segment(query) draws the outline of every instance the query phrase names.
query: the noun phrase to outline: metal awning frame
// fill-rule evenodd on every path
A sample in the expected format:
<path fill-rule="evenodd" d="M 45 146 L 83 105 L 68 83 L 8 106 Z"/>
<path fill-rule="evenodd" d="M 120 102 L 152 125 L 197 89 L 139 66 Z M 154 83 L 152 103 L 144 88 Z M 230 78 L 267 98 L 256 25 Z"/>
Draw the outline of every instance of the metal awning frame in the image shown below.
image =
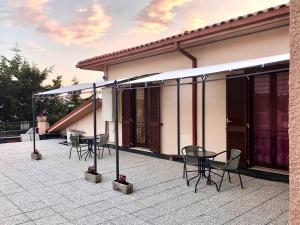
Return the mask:
<path fill-rule="evenodd" d="M 116 160 L 116 181 L 120 180 L 119 179 L 119 151 L 118 120 L 118 96 L 123 89 L 132 89 L 147 88 L 162 87 L 177 86 L 177 138 L 178 156 L 180 153 L 180 102 L 180 91 L 179 86 L 183 85 L 187 85 L 217 81 L 253 76 L 265 74 L 275 72 L 283 72 L 289 70 L 286 68 L 273 70 L 263 71 L 239 75 L 229 76 L 221 77 L 223 78 L 207 79 L 207 78 L 213 75 L 220 74 L 224 74 L 230 75 L 231 72 L 237 70 L 224 71 L 207 74 L 197 75 L 189 77 L 179 77 L 172 79 L 167 80 L 174 80 L 177 82 L 174 84 L 165 84 L 164 80 L 151 81 L 150 83 L 144 82 L 144 86 L 140 86 L 141 83 L 130 84 L 126 83 L 131 81 L 140 79 L 144 77 L 158 74 L 149 74 L 136 77 L 132 78 L 124 79 L 120 81 L 110 81 L 110 84 L 97 87 L 95 83 L 93 83 L 93 90 L 88 92 L 93 92 L 93 96 L 94 130 L 94 143 L 96 143 L 96 93 L 97 95 L 96 88 L 111 87 L 114 89 L 114 96 L 115 102 L 114 106 L 115 114 L 115 138 Z M 68 92 L 55 95 L 41 95 L 33 94 L 32 97 L 33 123 L 33 128 L 34 132 L 33 137 L 33 149 L 37 148 L 36 147 L 35 138 L 35 100 L 42 98 L 48 98 L 51 96 L 59 96 L 63 94 L 72 94 L 73 92 L 69 93 Z M 94 145 L 94 160 L 95 172 L 97 172 L 97 166 L 96 145 Z M 181 82 L 182 80 L 191 78 L 193 77 L 200 78 L 202 79 L 198 81 L 196 78 L 196 82 Z M 258 65 L 244 68 L 240 68 L 236 70 L 248 69 L 260 66 Z M 205 112 L 205 108 L 201 107 L 204 114 Z M 284 62 L 288 62 L 288 60 L 280 62 L 281 63 Z M 259 67 L 264 68 L 264 64 Z M 279 62 L 275 62 L 274 64 L 278 64 Z M 158 85 L 153 83 L 161 83 Z M 205 130 L 201 131 L 205 133 Z"/>

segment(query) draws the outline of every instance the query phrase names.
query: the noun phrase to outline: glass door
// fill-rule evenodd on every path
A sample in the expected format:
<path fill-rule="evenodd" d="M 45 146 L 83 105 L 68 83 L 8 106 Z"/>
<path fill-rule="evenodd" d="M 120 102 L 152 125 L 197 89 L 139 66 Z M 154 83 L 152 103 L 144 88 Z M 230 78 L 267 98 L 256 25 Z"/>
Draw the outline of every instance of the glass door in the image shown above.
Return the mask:
<path fill-rule="evenodd" d="M 252 119 L 253 126 L 252 130 L 253 144 L 252 142 L 253 149 L 253 153 L 252 157 L 254 165 L 283 169 L 288 169 L 288 159 L 289 155 L 288 144 L 288 100 L 289 96 L 288 83 L 288 72 L 283 72 L 283 73 L 254 76 L 253 80 L 253 86 Z"/>
<path fill-rule="evenodd" d="M 253 160 L 256 165 L 267 165 L 271 164 L 271 117 L 270 119 L 271 111 L 271 96 L 270 79 L 270 75 L 262 75 L 254 77 L 254 82 L 253 105 Z"/>

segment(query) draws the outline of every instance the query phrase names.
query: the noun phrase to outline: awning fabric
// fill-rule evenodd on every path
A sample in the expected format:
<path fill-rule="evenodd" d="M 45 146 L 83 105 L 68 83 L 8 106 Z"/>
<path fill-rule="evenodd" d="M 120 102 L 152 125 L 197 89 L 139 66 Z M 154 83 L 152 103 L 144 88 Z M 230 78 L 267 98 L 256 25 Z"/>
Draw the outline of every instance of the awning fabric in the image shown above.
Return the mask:
<path fill-rule="evenodd" d="M 163 81 L 195 77 L 208 76 L 216 73 L 225 72 L 230 72 L 236 70 L 254 67 L 260 66 L 264 66 L 286 61 L 288 61 L 290 57 L 289 54 L 282 54 L 280 55 L 270 56 L 268 57 L 258 58 L 240 61 L 222 64 L 213 65 L 209 66 L 205 66 L 191 69 L 187 69 L 171 71 L 161 73 L 147 76 L 143 78 L 133 78 L 121 79 L 117 81 L 119 85 L 125 85 L 138 84 Z M 76 85 L 72 85 L 44 92 L 38 93 L 33 96 L 37 97 L 59 95 L 75 92 L 91 89 L 93 88 L 93 83 L 96 83 L 96 88 L 110 86 L 116 81 L 112 80 L 110 81 L 97 81 L 90 83 L 84 83 Z"/>
<path fill-rule="evenodd" d="M 106 86 L 110 85 L 114 83 L 114 81 L 95 81 L 97 82 L 89 83 L 83 83 L 76 85 L 72 85 L 59 88 L 44 92 L 41 92 L 34 95 L 35 96 L 37 97 L 42 96 L 61 95 L 67 93 L 77 92 L 85 90 L 92 89 L 93 87 L 93 83 L 95 83 L 96 87 L 97 88 Z"/>
<path fill-rule="evenodd" d="M 143 83 L 163 81 L 170 80 L 186 78 L 206 76 L 217 73 L 224 72 L 230 72 L 236 70 L 254 67 L 260 66 L 264 66 L 272 64 L 281 62 L 288 61 L 290 57 L 289 54 L 283 54 L 279 55 L 271 56 L 268 57 L 258 58 L 240 61 L 233 62 L 229 63 L 206 66 L 190 69 L 177 70 L 173 71 L 165 72 L 158 74 L 139 79 L 124 83 L 122 84 L 139 84 Z"/>

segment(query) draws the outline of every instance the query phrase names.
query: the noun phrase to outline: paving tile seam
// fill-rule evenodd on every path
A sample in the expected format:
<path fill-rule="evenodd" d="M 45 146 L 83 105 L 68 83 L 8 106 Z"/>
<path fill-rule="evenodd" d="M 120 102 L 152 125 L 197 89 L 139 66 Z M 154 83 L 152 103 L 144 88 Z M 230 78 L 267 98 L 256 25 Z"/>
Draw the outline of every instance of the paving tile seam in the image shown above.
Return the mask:
<path fill-rule="evenodd" d="M 198 218 L 205 216 L 213 217 L 214 219 L 214 217 L 208 214 L 216 209 L 216 208 L 215 208 L 211 210 L 203 214 L 202 214 L 195 218 L 195 219 Z M 246 193 L 243 195 L 241 196 L 246 196 L 251 194 L 252 193 L 257 192 L 255 191 L 259 190 L 263 188 L 263 186 L 259 187 L 258 188 L 253 190 L 253 191 Z M 233 200 L 232 200 L 221 205 L 217 206 L 217 208 L 222 207 L 223 207 L 231 203 L 235 200 L 237 200 L 235 199 Z M 202 201 L 201 199 L 200 201 L 196 202 L 198 203 Z M 217 195 L 218 194 L 211 196 L 212 197 Z M 227 189 L 226 191 L 230 190 L 231 189 Z M 240 186 L 238 185 L 234 187 Z"/>
<path fill-rule="evenodd" d="M 274 196 L 259 204 L 255 206 L 254 206 L 248 210 L 244 212 L 238 216 L 230 220 L 225 223 L 222 224 L 222 225 L 230 222 L 240 217 L 245 214 L 250 212 L 254 209 L 273 199 L 277 197 L 279 195 L 285 192 L 286 190 L 283 191 Z"/>
<path fill-rule="evenodd" d="M 29 221 L 32 221 L 25 213 L 22 209 L 21 211 L 21 208 L 20 208 L 6 196 L 5 196 L 9 202 L 10 202 L 18 209 L 23 213 L 16 214 L 11 216 L 5 217 L 4 217 L 1 219 L 13 217 L 19 215 L 23 215 L 29 219 Z"/>
<path fill-rule="evenodd" d="M 287 210 L 285 211 L 276 217 L 272 220 L 267 223 L 266 225 L 270 224 L 275 221 L 280 217 L 289 211 Z"/>

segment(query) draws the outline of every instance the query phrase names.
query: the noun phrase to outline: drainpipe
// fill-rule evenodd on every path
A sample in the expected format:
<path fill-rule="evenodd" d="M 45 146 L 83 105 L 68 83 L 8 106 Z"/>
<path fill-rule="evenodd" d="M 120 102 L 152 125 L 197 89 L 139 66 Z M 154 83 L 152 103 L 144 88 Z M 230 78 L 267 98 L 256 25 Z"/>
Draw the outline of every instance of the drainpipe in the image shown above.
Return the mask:
<path fill-rule="evenodd" d="M 106 65 L 104 65 L 104 71 L 103 69 L 104 75 L 103 76 L 103 80 L 106 81 L 108 80 L 108 66 Z M 107 121 L 105 121 L 105 134 L 108 135 L 109 135 L 109 122 Z"/>
<path fill-rule="evenodd" d="M 193 78 L 192 91 L 192 130 L 193 134 L 192 141 L 193 145 L 197 145 L 197 82 L 197 78 Z M 205 147 L 205 83 L 202 83 L 202 147 Z M 192 68 L 197 68 L 197 58 L 195 57 L 184 49 L 179 46 L 181 45 L 177 42 L 176 41 L 175 46 L 176 50 L 178 51 L 186 57 L 190 59 L 192 63 Z"/>

